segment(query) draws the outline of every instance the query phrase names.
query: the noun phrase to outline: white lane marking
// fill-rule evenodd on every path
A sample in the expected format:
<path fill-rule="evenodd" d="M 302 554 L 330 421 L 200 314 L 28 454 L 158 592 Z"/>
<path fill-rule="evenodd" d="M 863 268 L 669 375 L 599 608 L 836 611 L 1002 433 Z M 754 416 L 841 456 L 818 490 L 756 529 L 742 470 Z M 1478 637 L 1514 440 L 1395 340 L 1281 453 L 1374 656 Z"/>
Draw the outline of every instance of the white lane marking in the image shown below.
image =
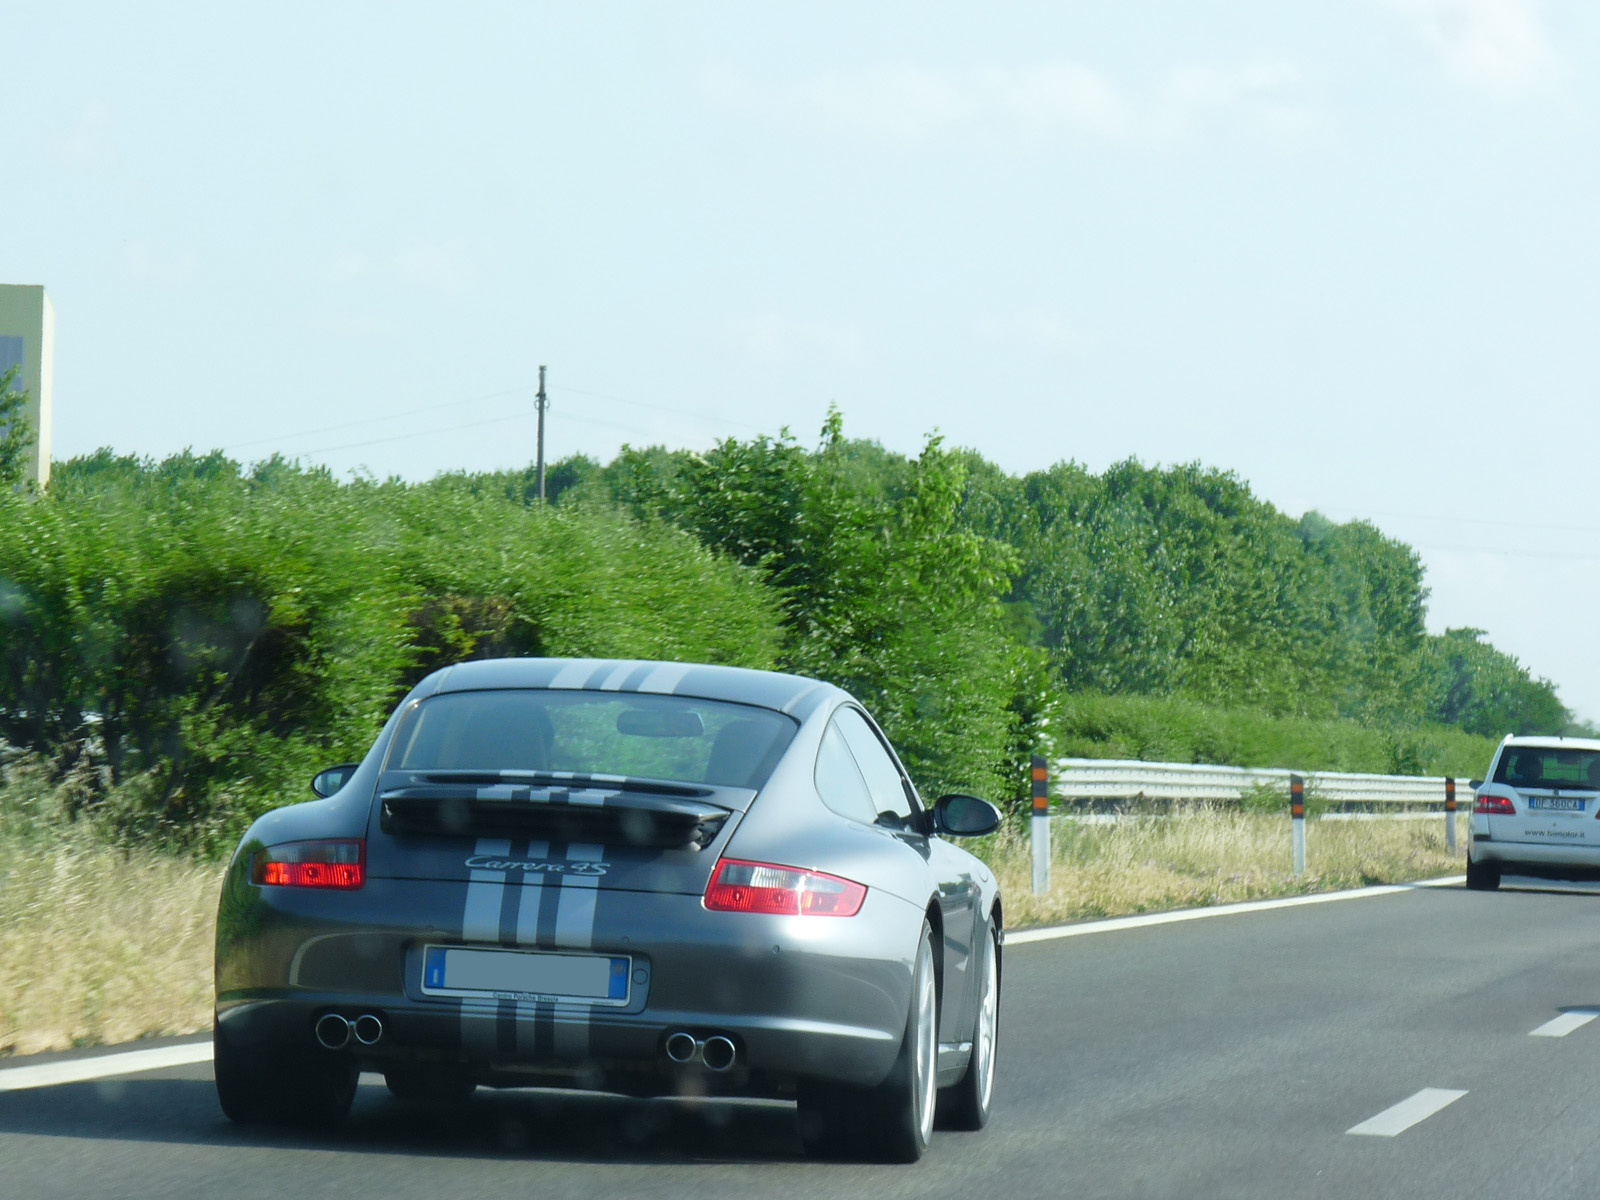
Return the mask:
<path fill-rule="evenodd" d="M 1443 887 L 1463 884 L 1465 876 L 1452 876 L 1398 885 L 1387 885 L 1263 901 L 1245 902 L 1201 908 L 1114 918 L 1066 925 L 1006 932 L 1004 942 L 1006 946 L 1136 928 L 1273 910 L 1277 909 L 1407 893 L 1419 888 Z"/>
<path fill-rule="evenodd" d="M 1386 1137 L 1394 1137 L 1445 1108 L 1467 1094 L 1467 1090 L 1424 1088 L 1408 1098 L 1347 1130 L 1347 1134 Z"/>
<path fill-rule="evenodd" d="M 89 1081 L 122 1075 L 212 1061 L 212 1045 L 209 1041 L 123 1052 L 35 1065 L 0 1069 L 0 1092 L 37 1088 Z"/>
<path fill-rule="evenodd" d="M 1530 1031 L 1530 1036 L 1543 1037 L 1564 1037 L 1579 1028 L 1600 1017 L 1600 1009 L 1577 1009 L 1566 1012 Z"/>

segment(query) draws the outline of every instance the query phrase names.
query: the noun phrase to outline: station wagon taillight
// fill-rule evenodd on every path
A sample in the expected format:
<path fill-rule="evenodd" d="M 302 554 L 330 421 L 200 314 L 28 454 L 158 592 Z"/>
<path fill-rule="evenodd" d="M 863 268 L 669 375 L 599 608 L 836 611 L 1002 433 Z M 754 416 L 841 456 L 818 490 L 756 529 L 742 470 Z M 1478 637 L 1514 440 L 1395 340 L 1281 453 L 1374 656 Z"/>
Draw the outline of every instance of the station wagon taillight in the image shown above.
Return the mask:
<path fill-rule="evenodd" d="M 1478 794 L 1475 798 L 1472 812 L 1477 814 L 1498 815 L 1515 815 L 1515 809 L 1510 799 L 1503 796 L 1488 794 Z"/>
<path fill-rule="evenodd" d="M 711 910 L 779 915 L 828 916 L 846 917 L 855 915 L 863 904 L 867 890 L 865 886 L 841 877 L 793 867 L 725 858 L 719 862 L 704 896 L 705 907 Z"/>
<path fill-rule="evenodd" d="M 365 839 L 342 839 L 294 842 L 275 845 L 256 852 L 252 862 L 252 881 L 259 885 L 346 890 L 360 889 L 364 883 Z"/>

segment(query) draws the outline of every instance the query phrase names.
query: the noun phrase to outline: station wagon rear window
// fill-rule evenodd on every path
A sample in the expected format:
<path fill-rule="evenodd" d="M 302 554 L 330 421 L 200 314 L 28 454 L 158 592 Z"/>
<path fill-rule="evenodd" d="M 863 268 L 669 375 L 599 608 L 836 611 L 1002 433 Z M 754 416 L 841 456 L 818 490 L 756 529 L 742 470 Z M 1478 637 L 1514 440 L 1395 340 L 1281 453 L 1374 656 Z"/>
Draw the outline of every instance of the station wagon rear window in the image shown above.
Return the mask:
<path fill-rule="evenodd" d="M 687 697 L 569 690 L 507 689 L 445 693 L 426 699 L 404 714 L 389 753 L 388 768 L 413 771 L 443 770 L 538 771 L 621 776 L 723 786 L 760 788 L 799 728 L 794 719 L 768 709 Z"/>
<path fill-rule="evenodd" d="M 1493 782 L 1518 788 L 1587 789 L 1600 790 L 1600 751 L 1586 749 L 1528 746 L 1508 746 L 1498 763 Z"/>

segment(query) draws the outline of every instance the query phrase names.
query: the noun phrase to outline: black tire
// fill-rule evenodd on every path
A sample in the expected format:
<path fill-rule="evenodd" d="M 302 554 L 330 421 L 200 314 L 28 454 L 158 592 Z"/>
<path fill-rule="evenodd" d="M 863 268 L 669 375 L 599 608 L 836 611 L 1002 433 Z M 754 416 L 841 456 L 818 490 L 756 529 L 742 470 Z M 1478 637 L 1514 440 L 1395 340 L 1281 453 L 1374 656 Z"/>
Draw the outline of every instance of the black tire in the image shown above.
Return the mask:
<path fill-rule="evenodd" d="M 978 995 L 971 1042 L 972 1052 L 965 1073 L 959 1081 L 940 1093 L 936 1122 L 940 1129 L 978 1131 L 987 1124 L 991 1109 L 999 1029 L 1000 965 L 998 937 L 992 926 L 986 926 L 983 936 L 986 944 L 979 965 Z"/>
<path fill-rule="evenodd" d="M 827 1158 L 857 1158 L 896 1163 L 916 1162 L 929 1145 L 936 1103 L 938 994 L 930 927 L 925 920 L 912 974 L 911 1000 L 899 1055 L 885 1080 L 873 1088 L 858 1088 L 817 1083 L 804 1083 L 798 1093 L 797 1117 L 801 1138 L 809 1156 Z"/>
<path fill-rule="evenodd" d="M 245 1049 L 233 1046 L 215 1023 L 213 1031 L 213 1070 L 218 1099 L 224 1114 L 235 1123 L 286 1125 L 308 1128 L 331 1128 L 344 1120 L 352 1104 L 359 1074 L 353 1062 L 335 1053 L 308 1049 L 287 1051 L 280 1047 Z"/>
<path fill-rule="evenodd" d="M 1466 868 L 1466 888 L 1474 890 L 1497 890 L 1501 882 L 1501 869 L 1498 863 L 1475 861 L 1469 857 Z"/>

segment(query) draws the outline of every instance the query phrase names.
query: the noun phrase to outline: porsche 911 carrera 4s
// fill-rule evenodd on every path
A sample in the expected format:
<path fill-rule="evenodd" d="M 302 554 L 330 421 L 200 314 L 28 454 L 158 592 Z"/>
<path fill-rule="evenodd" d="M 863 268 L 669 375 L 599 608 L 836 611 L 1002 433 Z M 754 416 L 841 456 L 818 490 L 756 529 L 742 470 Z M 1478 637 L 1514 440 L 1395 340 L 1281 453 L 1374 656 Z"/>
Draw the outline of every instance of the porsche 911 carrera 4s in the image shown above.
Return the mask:
<path fill-rule="evenodd" d="M 978 1129 L 988 1120 L 994 1083 L 1003 937 L 1001 894 L 990 869 L 948 839 L 993 832 L 1001 813 L 984 799 L 953 794 L 926 808 L 882 731 L 851 695 L 825 682 L 772 672 L 665 662 L 505 659 L 464 663 L 430 674 L 399 705 L 362 761 L 325 770 L 312 784 L 320 799 L 268 811 L 247 830 L 224 878 L 216 947 L 215 1081 L 223 1111 L 235 1121 L 335 1123 L 349 1111 L 359 1071 L 380 1072 L 396 1096 L 462 1104 L 475 1087 L 566 1087 L 639 1095 L 728 1095 L 794 1099 L 801 1142 L 813 1153 L 915 1161 L 935 1127 Z"/>

